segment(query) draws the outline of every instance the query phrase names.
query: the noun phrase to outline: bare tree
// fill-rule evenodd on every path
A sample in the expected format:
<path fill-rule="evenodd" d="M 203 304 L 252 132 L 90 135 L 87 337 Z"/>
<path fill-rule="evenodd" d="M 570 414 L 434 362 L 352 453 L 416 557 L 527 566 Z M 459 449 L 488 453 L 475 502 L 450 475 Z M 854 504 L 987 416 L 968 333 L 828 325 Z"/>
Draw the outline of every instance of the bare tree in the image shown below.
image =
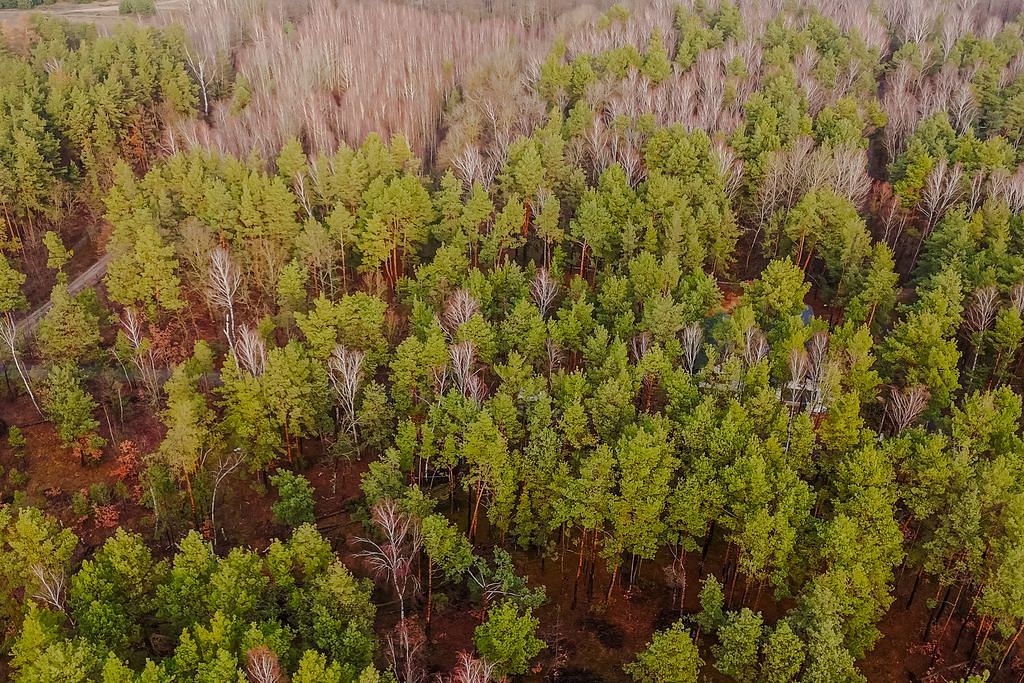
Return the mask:
<path fill-rule="evenodd" d="M 900 63 L 887 77 L 885 93 L 882 99 L 882 104 L 888 118 L 884 131 L 884 143 L 887 155 L 890 160 L 895 159 L 903 149 L 921 117 L 921 110 L 918 104 L 920 89 L 921 75 L 907 60 Z"/>
<path fill-rule="evenodd" d="M 927 178 L 918 208 L 925 220 L 919 241 L 911 262 L 911 269 L 914 267 L 924 241 L 934 227 L 947 211 L 960 197 L 962 193 L 961 181 L 963 177 L 963 170 L 959 161 L 951 167 L 945 158 L 941 158 Z"/>
<path fill-rule="evenodd" d="M 548 338 L 545 342 L 545 352 L 547 371 L 547 376 L 549 379 L 557 367 L 561 364 L 563 356 L 561 349 L 554 340 Z"/>
<path fill-rule="evenodd" d="M 756 245 L 759 237 L 786 196 L 788 181 L 786 158 L 784 152 L 776 151 L 769 154 L 762 179 L 757 189 L 757 226 L 752 241 Z M 748 251 L 747 265 L 749 265 L 750 255 Z"/>
<path fill-rule="evenodd" d="M 213 471 L 213 484 L 211 489 L 210 510 L 210 521 L 213 532 L 212 543 L 215 548 L 218 537 L 216 518 L 216 505 L 219 489 L 224 481 L 244 463 L 244 454 L 240 448 L 235 448 L 229 451 L 219 453 L 216 467 Z"/>
<path fill-rule="evenodd" d="M 882 241 L 891 247 L 895 252 L 907 222 L 909 213 L 902 207 L 898 198 L 894 194 L 882 199 L 883 205 L 878 213 L 883 229 Z"/>
<path fill-rule="evenodd" d="M 632 337 L 630 341 L 630 350 L 636 364 L 649 353 L 651 344 L 651 336 L 649 332 L 645 331 Z"/>
<path fill-rule="evenodd" d="M 940 5 L 930 0 L 892 0 L 889 6 L 898 8 L 896 13 L 892 15 L 894 19 L 898 19 L 894 24 L 891 20 L 890 25 L 898 31 L 903 41 L 921 44 L 926 42 L 932 31 L 937 18 Z"/>
<path fill-rule="evenodd" d="M 463 651 L 458 654 L 456 665 L 451 675 L 451 683 L 490 683 L 494 675 L 494 665 L 482 659 L 474 657 L 471 653 Z"/>
<path fill-rule="evenodd" d="M 743 357 L 745 362 L 748 367 L 752 367 L 766 358 L 769 350 L 767 341 L 763 333 L 755 327 L 751 326 L 746 331 L 744 337 L 744 344 Z"/>
<path fill-rule="evenodd" d="M 487 164 L 476 145 L 467 143 L 463 150 L 452 157 L 451 164 L 457 177 L 468 187 L 478 182 L 487 187 L 490 175 L 487 171 Z"/>
<path fill-rule="evenodd" d="M 697 359 L 701 349 L 703 338 L 703 331 L 702 327 L 699 323 L 693 322 L 682 329 L 682 340 L 683 358 L 687 371 L 691 374 L 695 373 Z"/>
<path fill-rule="evenodd" d="M 387 500 L 374 505 L 371 520 L 381 540 L 377 541 L 367 538 L 356 539 L 367 548 L 357 554 L 369 562 L 371 569 L 377 577 L 386 580 L 394 590 L 399 603 L 399 639 L 403 654 L 402 660 L 407 663 L 412 661 L 414 643 L 406 623 L 406 600 L 419 589 L 419 583 L 414 566 L 422 545 L 421 531 L 417 520 L 399 510 L 395 501 Z"/>
<path fill-rule="evenodd" d="M 350 349 L 339 344 L 334 350 L 328 362 L 329 378 L 336 394 L 338 399 L 345 426 L 352 436 L 354 442 L 358 444 L 356 400 L 361 383 L 363 366 L 366 355 L 364 351 Z"/>
<path fill-rule="evenodd" d="M 965 323 L 973 335 L 974 354 L 971 369 L 971 374 L 975 372 L 986 332 L 994 322 L 998 307 L 998 289 L 994 284 L 979 288 L 974 292 L 971 303 L 967 308 L 965 316 Z"/>
<path fill-rule="evenodd" d="M 893 388 L 889 404 L 889 413 L 891 414 L 894 430 L 897 435 L 901 433 L 920 416 L 927 406 L 931 394 L 924 385 L 915 385 L 902 392 Z"/>
<path fill-rule="evenodd" d="M 966 311 L 965 322 L 972 331 L 981 332 L 989 328 L 994 320 L 998 305 L 998 289 L 994 284 L 979 288 L 974 292 L 971 303 Z"/>
<path fill-rule="evenodd" d="M 559 285 L 546 268 L 539 268 L 530 287 L 531 296 L 540 311 L 543 318 L 546 318 L 555 299 L 557 297 Z"/>
<path fill-rule="evenodd" d="M 368 548 L 357 554 L 369 561 L 371 568 L 376 575 L 385 579 L 394 590 L 399 602 L 401 620 L 405 619 L 405 600 L 419 588 L 419 582 L 413 565 L 423 542 L 419 526 L 415 519 L 400 510 L 393 500 L 384 500 L 373 507 L 371 522 L 381 538 L 380 542 L 367 538 L 356 539 Z"/>
<path fill-rule="evenodd" d="M 1010 175 L 1007 171 L 1000 169 L 993 172 L 989 179 L 989 195 L 998 200 L 1005 201 L 1011 212 L 1017 214 L 1024 210 L 1024 166 L 1018 168 L 1014 174 Z"/>
<path fill-rule="evenodd" d="M 840 145 L 832 149 L 822 148 L 816 150 L 816 156 L 822 158 L 820 162 L 828 169 L 823 183 L 839 195 L 845 197 L 858 208 L 862 206 L 870 191 L 871 185 L 871 180 L 867 172 L 867 156 L 866 151 L 853 146 Z"/>
<path fill-rule="evenodd" d="M 810 371 L 814 381 L 819 381 L 825 373 L 828 347 L 829 343 L 829 336 L 827 332 L 817 332 L 812 337 L 808 345 L 808 356 L 810 364 Z"/>
<path fill-rule="evenodd" d="M 443 326 L 450 337 L 454 336 L 459 328 L 479 312 L 479 304 L 470 292 L 464 289 L 459 289 L 450 296 L 446 304 L 442 321 Z"/>
<path fill-rule="evenodd" d="M 486 388 L 475 367 L 476 359 L 476 348 L 472 341 L 467 340 L 454 345 L 449 348 L 449 353 L 452 363 L 453 375 L 455 386 L 464 398 L 471 400 L 477 403 L 481 403 L 486 393 Z"/>
<path fill-rule="evenodd" d="M 711 158 L 724 182 L 726 195 L 731 199 L 735 197 L 743 182 L 743 162 L 737 156 L 733 149 L 717 137 L 711 149 Z"/>
<path fill-rule="evenodd" d="M 246 672 L 251 683 L 279 683 L 283 678 L 277 655 L 266 646 L 262 645 L 247 651 L 246 656 L 247 661 Z"/>
<path fill-rule="evenodd" d="M 803 390 L 804 382 L 810 369 L 810 362 L 806 350 L 799 348 L 792 348 L 787 361 L 791 379 L 790 385 L 791 391 L 791 401 L 797 402 Z"/>
<path fill-rule="evenodd" d="M 18 333 L 17 324 L 13 316 L 10 312 L 6 312 L 0 320 L 0 337 L 8 350 L 25 387 L 28 395 L 37 412 L 42 416 L 43 414 L 31 386 L 27 373 L 20 360 L 17 344 L 18 340 Z"/>
<path fill-rule="evenodd" d="M 807 353 L 809 365 L 808 376 L 813 384 L 813 398 L 808 404 L 808 409 L 813 412 L 823 405 L 826 397 L 828 380 L 828 358 L 829 336 L 827 332 L 816 332 L 809 341 Z"/>
<path fill-rule="evenodd" d="M 432 368 L 433 391 L 435 396 L 439 398 L 444 395 L 448 388 L 450 383 L 449 365 L 446 363 Z"/>
<path fill-rule="evenodd" d="M 55 571 L 37 563 L 30 566 L 30 572 L 37 581 L 39 586 L 39 591 L 33 597 L 43 603 L 61 612 L 66 613 L 66 574 L 62 571 Z"/>
<path fill-rule="evenodd" d="M 256 331 L 247 325 L 243 325 L 238 332 L 236 352 L 236 359 L 241 367 L 255 377 L 261 376 L 266 371 L 267 355 L 265 342 Z"/>
<path fill-rule="evenodd" d="M 207 296 L 212 305 L 222 308 L 225 312 L 225 332 L 230 350 L 235 351 L 235 310 L 236 300 L 242 281 L 242 276 L 229 252 L 225 247 L 218 245 L 211 251 L 208 275 Z"/>
<path fill-rule="evenodd" d="M 399 621 L 391 632 L 385 636 L 386 655 L 390 668 L 395 674 L 396 678 L 404 683 L 419 683 L 424 677 L 424 672 L 420 660 L 420 653 L 426 641 L 422 628 L 413 619 L 409 618 Z"/>
<path fill-rule="evenodd" d="M 1024 315 L 1024 284 L 1017 284 L 1011 289 L 1010 296 L 1010 300 L 1012 307 L 1016 310 L 1018 314 Z"/>
<path fill-rule="evenodd" d="M 133 309 L 126 309 L 125 314 L 120 320 L 125 337 L 132 349 L 132 363 L 137 369 L 152 403 L 158 400 L 160 389 L 156 355 L 149 340 L 143 337 L 141 320 Z"/>
<path fill-rule="evenodd" d="M 210 93 L 214 76 L 214 70 L 210 67 L 209 60 L 207 57 L 192 49 L 186 47 L 185 51 L 186 63 L 191 71 L 199 87 L 202 98 L 204 116 L 209 116 L 210 112 Z"/>
<path fill-rule="evenodd" d="M 985 197 L 985 190 L 990 187 L 984 172 L 978 171 L 971 178 L 967 200 L 967 207 L 969 212 L 974 213 L 980 209 Z"/>

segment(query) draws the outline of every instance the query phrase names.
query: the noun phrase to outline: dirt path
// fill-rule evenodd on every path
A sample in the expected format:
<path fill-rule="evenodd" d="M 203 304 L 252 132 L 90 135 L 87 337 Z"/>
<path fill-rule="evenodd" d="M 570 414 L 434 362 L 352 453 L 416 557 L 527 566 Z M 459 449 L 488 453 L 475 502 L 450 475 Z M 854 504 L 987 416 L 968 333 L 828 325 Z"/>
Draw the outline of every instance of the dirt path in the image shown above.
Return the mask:
<path fill-rule="evenodd" d="M 111 254 L 105 253 L 98 261 L 93 264 L 84 272 L 69 283 L 69 291 L 73 294 L 77 294 L 87 287 L 94 285 L 102 279 L 111 260 Z M 18 332 L 23 335 L 30 335 L 51 306 L 48 301 L 18 321 Z"/>
<path fill-rule="evenodd" d="M 129 20 L 147 22 L 155 20 L 151 17 L 144 18 L 119 15 L 119 0 L 103 0 L 85 4 L 63 3 L 48 5 L 42 5 L 29 10 L 12 9 L 8 10 L 0 10 L 0 22 L 6 22 L 15 21 L 36 14 L 58 17 L 71 21 L 90 22 L 97 22 L 107 24 L 118 21 Z M 157 10 L 156 21 L 162 14 L 183 9 L 187 0 L 155 0 Z"/>

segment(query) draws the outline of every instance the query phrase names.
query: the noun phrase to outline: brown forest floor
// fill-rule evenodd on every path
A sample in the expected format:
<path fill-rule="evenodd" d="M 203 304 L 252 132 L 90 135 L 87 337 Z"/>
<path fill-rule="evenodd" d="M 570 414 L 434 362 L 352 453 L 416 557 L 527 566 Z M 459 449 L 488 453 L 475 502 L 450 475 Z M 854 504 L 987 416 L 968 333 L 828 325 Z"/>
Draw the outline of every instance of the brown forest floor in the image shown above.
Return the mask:
<path fill-rule="evenodd" d="M 512 552 L 518 568 L 529 576 L 531 585 L 545 585 L 549 601 L 538 611 L 541 636 L 548 644 L 529 680 L 558 680 L 570 683 L 624 683 L 627 679 L 621 668 L 646 643 L 655 629 L 668 627 L 680 614 L 662 569 L 671 557 L 642 565 L 632 590 L 617 588 L 610 603 L 604 602 L 610 576 L 600 566 L 595 575 L 593 597 L 587 599 L 585 581 L 580 584 L 578 605 L 572 609 L 572 590 L 577 558 L 571 548 L 558 559 L 541 560 L 535 553 Z M 74 529 L 83 541 L 79 554 L 87 556 L 114 531 L 75 517 L 70 508 L 71 494 L 98 482 L 114 483 L 116 462 L 110 453 L 97 465 L 84 467 L 61 447 L 50 424 L 41 423 L 25 397 L 0 403 L 0 417 L 10 424 L 23 424 L 29 445 L 25 456 L 16 459 L 4 441 L 0 446 L 0 463 L 6 472 L 12 465 L 28 475 L 27 491 L 33 501 Z M 945 672 L 926 679 L 932 651 L 921 643 L 928 616 L 928 599 L 936 597 L 935 587 L 923 579 L 911 608 L 905 608 L 915 577 L 909 570 L 897 584 L 894 604 L 880 625 L 884 636 L 859 666 L 870 682 L 956 680 L 964 671 L 956 666 L 968 658 L 970 624 L 957 653 L 949 653 L 961 622 L 958 615 L 950 620 L 933 671 Z M 359 575 L 368 573 L 355 556 L 362 525 L 351 516 L 359 497 L 359 481 L 367 462 L 332 464 L 324 459 L 303 471 L 316 489 L 318 526 L 332 542 L 344 561 Z M 287 535 L 288 529 L 274 523 L 269 509 L 274 497 L 254 478 L 238 477 L 227 486 L 218 509 L 221 549 L 236 544 L 264 549 L 273 538 Z M 424 647 L 426 669 L 431 673 L 451 671 L 458 652 L 471 647 L 473 630 L 483 615 L 465 590 L 453 592 L 451 602 L 435 611 L 429 647 Z M 126 420 L 124 431 L 132 434 L 142 452 L 149 452 L 159 441 L 159 424 L 140 409 Z M 694 553 L 687 560 L 687 591 L 683 612 L 690 615 L 698 610 L 700 554 Z M 135 504 L 120 505 L 120 524 L 149 535 L 152 521 L 149 510 Z M 387 593 L 374 595 L 379 607 L 378 630 L 384 635 L 398 617 Z M 725 544 L 713 544 L 703 570 L 721 575 Z M 758 605 L 770 624 L 788 604 L 776 605 L 765 592 Z M 1021 671 L 1019 661 L 994 680 L 1016 680 Z M 481 531 L 480 548 L 486 552 L 489 542 L 486 525 Z M 167 554 L 172 549 L 157 540 L 156 553 Z M 465 509 L 456 508 L 455 520 L 464 523 Z M 9 500 L 12 491 L 0 489 L 3 500 Z"/>

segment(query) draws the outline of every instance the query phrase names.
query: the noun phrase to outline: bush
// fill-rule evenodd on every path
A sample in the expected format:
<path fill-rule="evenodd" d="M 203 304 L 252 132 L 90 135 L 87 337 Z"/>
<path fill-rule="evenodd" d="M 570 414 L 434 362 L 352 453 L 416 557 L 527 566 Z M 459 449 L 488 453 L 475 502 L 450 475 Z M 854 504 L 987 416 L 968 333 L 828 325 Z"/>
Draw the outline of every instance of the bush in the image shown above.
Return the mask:
<path fill-rule="evenodd" d="M 156 12 L 156 8 L 154 0 L 121 0 L 119 6 L 119 13 L 122 15 L 132 14 L 142 16 L 153 16 Z"/>
<path fill-rule="evenodd" d="M 111 496 L 109 486 L 104 482 L 98 482 L 89 486 L 88 493 L 90 501 L 95 505 L 106 505 L 110 502 Z"/>
<path fill-rule="evenodd" d="M 86 517 L 90 514 L 92 507 L 86 494 L 82 491 L 77 491 L 72 495 L 71 502 L 71 507 L 73 512 L 77 517 L 82 518 Z"/>
<path fill-rule="evenodd" d="M 14 454 L 20 456 L 24 455 L 24 450 L 27 445 L 27 441 L 21 429 L 16 426 L 10 426 L 8 433 L 8 444 Z"/>
<path fill-rule="evenodd" d="M 131 492 L 127 484 L 122 480 L 118 480 L 113 484 L 112 491 L 113 499 L 121 503 L 126 503 L 131 502 Z"/>
<path fill-rule="evenodd" d="M 311 523 L 315 522 L 313 489 L 308 480 L 304 477 L 286 470 L 281 470 L 269 480 L 278 492 L 279 500 L 272 505 L 272 512 L 275 518 L 279 523 L 292 527 L 296 527 L 306 523 Z"/>
<path fill-rule="evenodd" d="M 7 473 L 7 480 L 10 487 L 15 490 L 23 488 L 27 483 L 29 478 L 27 473 L 22 472 L 12 467 Z"/>

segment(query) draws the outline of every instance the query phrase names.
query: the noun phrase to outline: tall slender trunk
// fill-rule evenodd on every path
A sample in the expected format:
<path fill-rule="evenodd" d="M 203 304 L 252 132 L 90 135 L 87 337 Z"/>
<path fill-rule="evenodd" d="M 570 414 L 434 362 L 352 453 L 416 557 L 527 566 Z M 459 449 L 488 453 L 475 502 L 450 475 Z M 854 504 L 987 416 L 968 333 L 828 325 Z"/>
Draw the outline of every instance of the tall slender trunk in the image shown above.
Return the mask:
<path fill-rule="evenodd" d="M 609 586 L 606 599 L 606 603 L 610 603 L 612 598 L 613 592 L 617 579 L 620 566 L 620 563 L 616 563 L 613 572 Z"/>
<path fill-rule="evenodd" d="M 433 575 L 432 562 L 428 555 L 428 586 L 425 616 L 425 629 L 429 638 L 432 610 L 432 606 L 433 584 L 432 579 Z"/>
<path fill-rule="evenodd" d="M 6 315 L 6 328 L 4 336 L 8 346 L 13 361 L 26 389 L 26 391 L 33 405 L 40 416 L 44 415 L 38 403 L 26 373 L 18 357 L 16 341 L 17 341 L 17 329 L 12 315 L 9 311 Z"/>
<path fill-rule="evenodd" d="M 472 517 L 470 525 L 469 534 L 471 542 L 475 542 L 476 537 L 476 533 L 479 515 L 479 509 L 484 491 L 484 487 L 481 485 L 477 485 L 477 496 L 473 508 Z"/>
<path fill-rule="evenodd" d="M 1002 657 L 996 669 L 997 673 L 1001 669 L 1014 646 L 1024 630 L 1024 620 L 1021 624 L 1004 652 Z"/>
<path fill-rule="evenodd" d="M 918 570 L 910 595 L 905 606 L 905 609 L 909 609 L 913 603 L 915 597 L 920 583 L 923 570 L 923 568 Z"/>
<path fill-rule="evenodd" d="M 584 527 L 581 534 L 579 549 L 579 554 L 578 563 L 572 590 L 571 609 L 575 609 L 577 604 L 577 594 L 578 586 L 581 575 L 583 569 L 586 543 L 587 531 Z"/>
<path fill-rule="evenodd" d="M 190 480 L 190 476 L 187 470 L 183 472 L 191 508 L 193 519 L 195 518 L 196 514 L 196 506 L 193 491 L 192 485 Z"/>

